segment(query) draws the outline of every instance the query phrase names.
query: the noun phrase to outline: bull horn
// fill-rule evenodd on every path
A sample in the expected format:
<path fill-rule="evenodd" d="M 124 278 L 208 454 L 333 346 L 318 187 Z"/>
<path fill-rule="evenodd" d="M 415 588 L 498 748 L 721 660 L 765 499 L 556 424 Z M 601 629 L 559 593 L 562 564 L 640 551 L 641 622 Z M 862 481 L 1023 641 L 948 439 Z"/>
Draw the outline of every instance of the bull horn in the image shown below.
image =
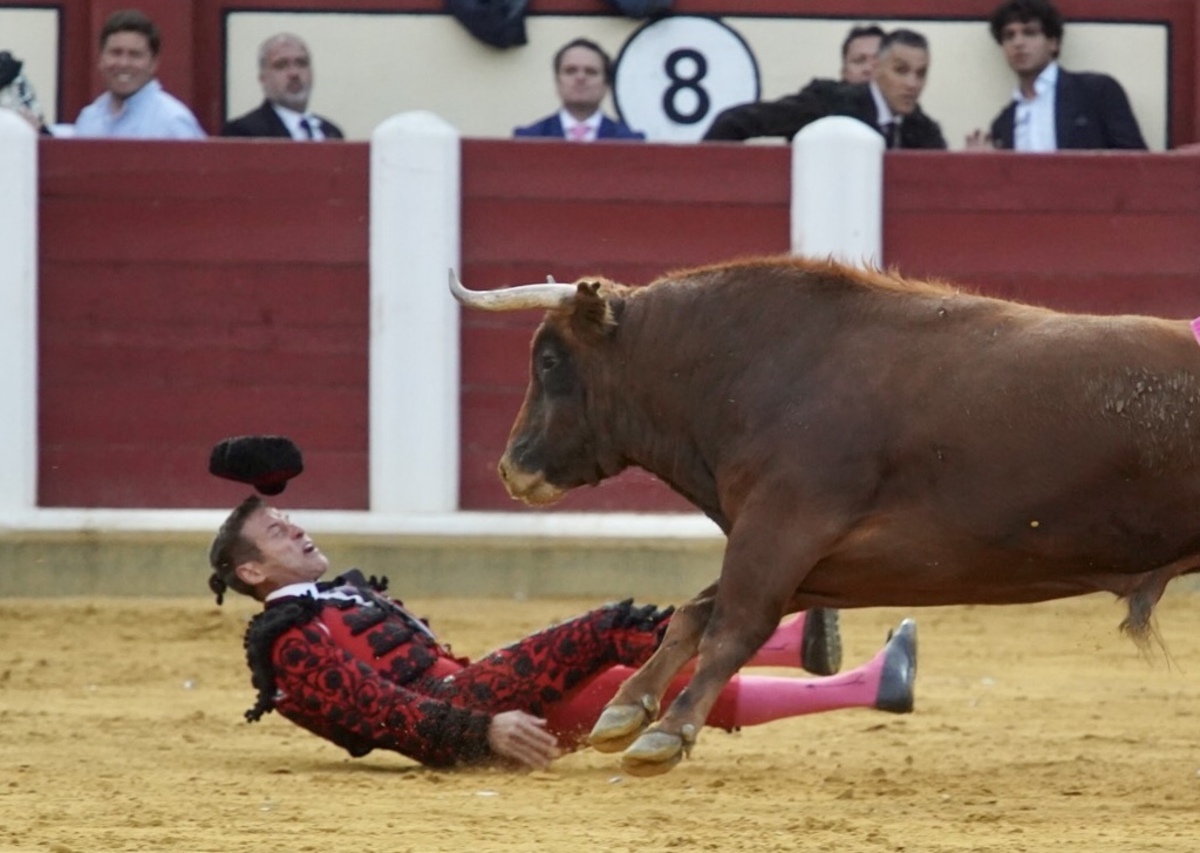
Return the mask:
<path fill-rule="evenodd" d="M 455 299 L 466 307 L 489 311 L 506 311 L 526 309 L 554 309 L 570 304 L 575 297 L 576 289 L 574 285 L 555 283 L 552 277 L 548 277 L 546 284 L 523 285 L 494 291 L 474 291 L 466 289 L 458 278 L 454 270 L 449 269 L 449 288 Z"/>

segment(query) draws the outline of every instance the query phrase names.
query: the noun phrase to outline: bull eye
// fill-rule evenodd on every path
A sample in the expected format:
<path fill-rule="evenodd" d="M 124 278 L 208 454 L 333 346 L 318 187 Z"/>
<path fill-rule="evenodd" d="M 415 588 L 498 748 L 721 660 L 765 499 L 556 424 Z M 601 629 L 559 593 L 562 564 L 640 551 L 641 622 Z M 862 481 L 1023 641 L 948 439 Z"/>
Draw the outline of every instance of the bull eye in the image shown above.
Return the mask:
<path fill-rule="evenodd" d="M 543 351 L 539 356 L 538 362 L 539 372 L 544 374 L 552 370 L 559 365 L 560 359 L 556 354 L 550 351 Z"/>

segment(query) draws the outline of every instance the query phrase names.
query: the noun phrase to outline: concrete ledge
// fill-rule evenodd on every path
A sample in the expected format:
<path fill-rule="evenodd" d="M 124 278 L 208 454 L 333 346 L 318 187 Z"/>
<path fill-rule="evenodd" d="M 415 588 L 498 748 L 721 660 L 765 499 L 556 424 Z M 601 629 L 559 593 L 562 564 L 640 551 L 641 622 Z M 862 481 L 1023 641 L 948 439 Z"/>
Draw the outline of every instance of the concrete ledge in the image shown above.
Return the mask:
<path fill-rule="evenodd" d="M 607 599 L 630 596 L 669 603 L 694 594 L 718 577 L 725 540 L 715 525 L 698 515 L 456 513 L 423 516 L 390 516 L 367 513 L 296 511 L 291 516 L 310 532 L 330 558 L 334 571 L 356 565 L 368 574 L 387 575 L 397 597 L 535 597 L 580 596 Z M 38 510 L 25 518 L 6 518 L 0 525 L 0 596 L 107 595 L 185 596 L 206 594 L 208 544 L 227 511 Z"/>

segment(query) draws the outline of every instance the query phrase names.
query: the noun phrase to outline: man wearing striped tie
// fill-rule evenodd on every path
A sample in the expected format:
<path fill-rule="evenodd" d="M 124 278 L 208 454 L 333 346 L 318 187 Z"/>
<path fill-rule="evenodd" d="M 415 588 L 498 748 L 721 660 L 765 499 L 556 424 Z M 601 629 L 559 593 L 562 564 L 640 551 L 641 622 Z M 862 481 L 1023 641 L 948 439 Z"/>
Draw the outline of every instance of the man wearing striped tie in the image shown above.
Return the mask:
<path fill-rule="evenodd" d="M 246 137 L 273 137 L 309 141 L 344 138 L 341 129 L 331 122 L 308 111 L 313 82 L 311 57 L 306 43 L 296 35 L 281 33 L 272 36 L 262 43 L 258 52 L 259 78 L 265 98 L 258 108 L 234 120 L 227 122 L 222 131 L 223 136 Z"/>
<path fill-rule="evenodd" d="M 530 125 L 516 128 L 514 137 L 543 137 L 564 139 L 576 142 L 616 139 L 621 140 L 645 140 L 645 135 L 604 114 L 601 105 L 611 85 L 612 65 L 610 57 L 596 42 L 582 38 L 577 38 L 568 43 L 555 54 L 553 65 L 561 107 L 558 112 Z"/>

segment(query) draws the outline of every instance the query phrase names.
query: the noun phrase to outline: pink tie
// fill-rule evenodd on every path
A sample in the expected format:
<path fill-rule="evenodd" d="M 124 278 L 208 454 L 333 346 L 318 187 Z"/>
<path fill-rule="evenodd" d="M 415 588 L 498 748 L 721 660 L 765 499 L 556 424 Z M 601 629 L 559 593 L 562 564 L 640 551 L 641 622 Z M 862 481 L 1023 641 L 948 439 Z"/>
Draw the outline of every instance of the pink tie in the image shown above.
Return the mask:
<path fill-rule="evenodd" d="M 580 123 L 571 127 L 569 131 L 569 138 L 573 141 L 587 141 L 589 134 L 589 129 L 587 125 Z"/>

